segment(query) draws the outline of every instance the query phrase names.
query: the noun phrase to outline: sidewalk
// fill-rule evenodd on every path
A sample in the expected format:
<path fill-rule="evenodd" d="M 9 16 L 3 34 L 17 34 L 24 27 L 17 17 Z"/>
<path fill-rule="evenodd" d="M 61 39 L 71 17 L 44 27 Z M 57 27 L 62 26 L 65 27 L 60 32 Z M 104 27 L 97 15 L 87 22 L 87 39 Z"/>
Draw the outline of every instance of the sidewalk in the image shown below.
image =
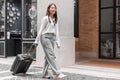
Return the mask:
<path fill-rule="evenodd" d="M 62 69 L 63 72 L 67 75 L 69 75 L 65 78 L 59 80 L 120 80 L 120 69 L 105 68 L 101 67 L 93 66 L 84 65 L 78 64 L 80 65 L 75 65 L 63 68 Z M 5 58 L 7 59 L 0 58 L 0 80 L 48 80 L 46 79 L 41 78 L 42 74 L 42 68 L 38 66 L 32 65 L 26 74 L 27 75 L 24 75 L 20 74 L 16 76 L 11 75 L 11 72 L 9 71 L 12 63 L 14 59 L 14 57 L 10 58 Z M 52 80 L 57 80 L 55 79 L 49 79 Z"/>

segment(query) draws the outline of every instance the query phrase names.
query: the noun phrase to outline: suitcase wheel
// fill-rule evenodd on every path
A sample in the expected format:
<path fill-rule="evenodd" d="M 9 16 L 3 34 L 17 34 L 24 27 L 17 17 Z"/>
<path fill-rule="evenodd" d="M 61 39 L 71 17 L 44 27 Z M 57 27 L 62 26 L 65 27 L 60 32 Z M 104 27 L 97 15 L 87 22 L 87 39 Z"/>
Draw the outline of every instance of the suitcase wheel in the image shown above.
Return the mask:
<path fill-rule="evenodd" d="M 15 75 L 15 73 L 12 73 L 12 75 Z"/>

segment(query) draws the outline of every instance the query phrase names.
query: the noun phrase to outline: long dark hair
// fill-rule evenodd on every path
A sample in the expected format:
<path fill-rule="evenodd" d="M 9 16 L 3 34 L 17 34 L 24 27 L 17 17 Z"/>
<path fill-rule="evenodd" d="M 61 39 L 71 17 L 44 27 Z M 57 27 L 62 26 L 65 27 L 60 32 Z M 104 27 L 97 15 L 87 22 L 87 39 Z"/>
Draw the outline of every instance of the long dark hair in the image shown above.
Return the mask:
<path fill-rule="evenodd" d="M 58 20 L 57 13 L 57 8 L 55 4 L 53 3 L 49 4 L 49 5 L 47 9 L 46 15 L 49 16 L 50 14 L 49 10 L 52 5 L 54 5 L 56 9 L 56 11 L 54 15 L 55 19 L 55 24 L 56 24 Z M 52 22 L 50 20 L 49 17 L 48 18 L 50 23 Z"/>

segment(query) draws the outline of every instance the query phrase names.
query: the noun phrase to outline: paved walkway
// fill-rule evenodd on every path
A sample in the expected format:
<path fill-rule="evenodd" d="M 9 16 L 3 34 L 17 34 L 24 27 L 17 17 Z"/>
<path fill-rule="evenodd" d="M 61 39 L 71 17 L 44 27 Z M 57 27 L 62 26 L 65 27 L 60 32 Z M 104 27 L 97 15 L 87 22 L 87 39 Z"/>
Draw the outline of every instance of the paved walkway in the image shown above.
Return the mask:
<path fill-rule="evenodd" d="M 59 80 L 119 80 L 120 80 L 120 69 L 110 69 L 101 67 L 81 65 L 72 65 L 74 66 L 65 67 L 67 68 L 62 68 L 62 71 L 67 75 L 69 75 L 65 78 Z M 46 79 L 41 78 L 42 74 L 42 68 L 34 65 L 32 65 L 26 74 L 27 75 L 20 74 L 16 76 L 13 76 L 11 72 L 10 73 L 10 68 L 12 63 L 14 59 L 14 58 L 1 59 L 0 57 L 0 80 L 48 80 Z M 49 79 L 52 80 L 57 80 L 59 79 Z"/>

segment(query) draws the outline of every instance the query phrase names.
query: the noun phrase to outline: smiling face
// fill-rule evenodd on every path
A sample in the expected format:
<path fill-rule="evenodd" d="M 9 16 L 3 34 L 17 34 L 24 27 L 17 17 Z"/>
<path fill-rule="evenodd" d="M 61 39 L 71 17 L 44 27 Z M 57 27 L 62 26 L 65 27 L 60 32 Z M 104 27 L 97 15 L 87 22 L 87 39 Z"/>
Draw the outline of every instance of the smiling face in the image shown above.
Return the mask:
<path fill-rule="evenodd" d="M 49 8 L 49 12 L 52 16 L 53 15 L 56 13 L 56 6 L 55 5 L 51 5 Z"/>
<path fill-rule="evenodd" d="M 56 24 L 58 19 L 57 14 L 57 8 L 55 4 L 53 3 L 52 3 L 48 6 L 47 10 L 46 15 L 51 17 L 55 19 L 55 22 Z"/>

